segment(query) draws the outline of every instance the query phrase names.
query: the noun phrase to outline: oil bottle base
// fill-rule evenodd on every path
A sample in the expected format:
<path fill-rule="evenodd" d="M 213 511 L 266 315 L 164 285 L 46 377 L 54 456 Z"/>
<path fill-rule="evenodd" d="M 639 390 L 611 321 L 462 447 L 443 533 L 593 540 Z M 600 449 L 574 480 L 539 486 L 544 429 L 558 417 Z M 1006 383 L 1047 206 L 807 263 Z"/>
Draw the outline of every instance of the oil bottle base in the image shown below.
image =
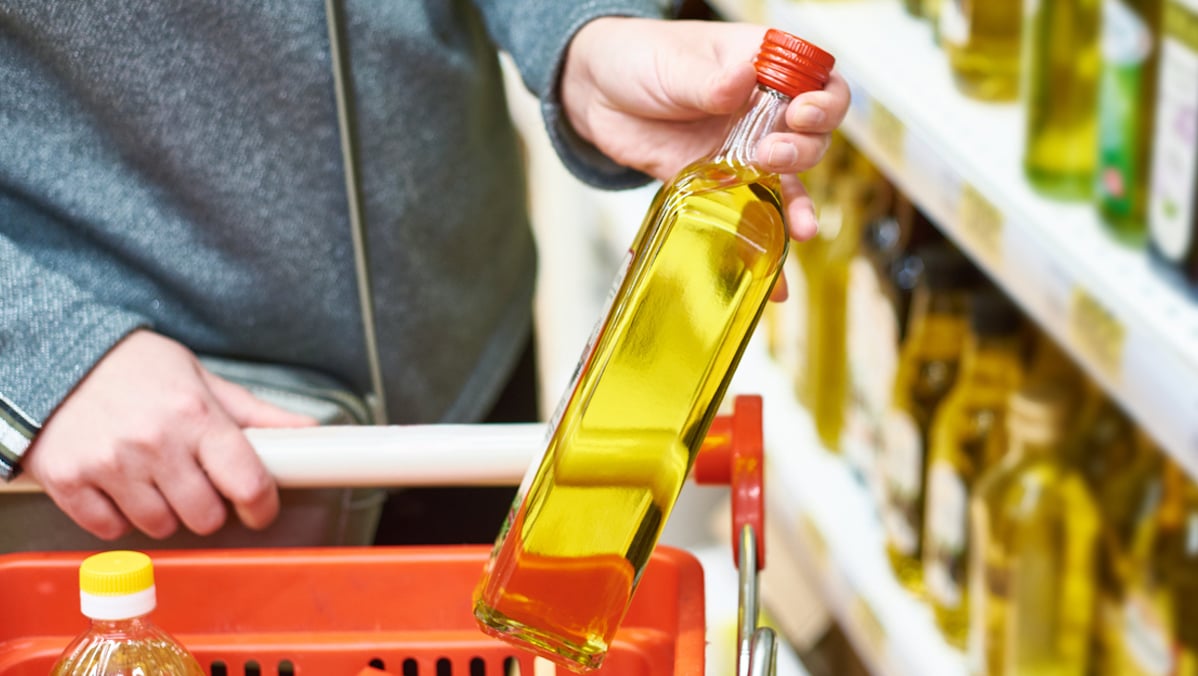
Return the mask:
<path fill-rule="evenodd" d="M 580 645 L 563 639 L 559 636 L 547 634 L 510 618 L 479 601 L 475 604 L 474 615 L 481 629 L 484 633 L 532 652 L 559 665 L 578 673 L 588 673 L 600 667 L 607 653 L 607 646 L 594 643 Z"/>

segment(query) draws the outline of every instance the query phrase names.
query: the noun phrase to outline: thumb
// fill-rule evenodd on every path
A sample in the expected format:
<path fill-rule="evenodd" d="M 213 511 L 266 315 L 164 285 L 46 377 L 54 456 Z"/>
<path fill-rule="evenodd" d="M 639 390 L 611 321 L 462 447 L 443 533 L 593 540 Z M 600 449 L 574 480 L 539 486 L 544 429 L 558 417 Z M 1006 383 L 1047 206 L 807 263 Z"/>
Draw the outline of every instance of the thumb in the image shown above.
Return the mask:
<path fill-rule="evenodd" d="M 206 384 L 216 400 L 238 426 L 242 428 L 266 428 L 307 427 L 316 425 L 317 421 L 311 417 L 289 411 L 258 398 L 246 388 L 201 369 L 202 375 Z"/>
<path fill-rule="evenodd" d="M 739 109 L 750 96 L 756 81 L 754 66 L 748 62 L 740 62 L 725 66 L 713 68 L 711 62 L 701 59 L 685 59 L 663 79 L 662 85 L 668 97 L 679 109 L 692 111 L 696 116 L 719 115 L 728 115 Z"/>

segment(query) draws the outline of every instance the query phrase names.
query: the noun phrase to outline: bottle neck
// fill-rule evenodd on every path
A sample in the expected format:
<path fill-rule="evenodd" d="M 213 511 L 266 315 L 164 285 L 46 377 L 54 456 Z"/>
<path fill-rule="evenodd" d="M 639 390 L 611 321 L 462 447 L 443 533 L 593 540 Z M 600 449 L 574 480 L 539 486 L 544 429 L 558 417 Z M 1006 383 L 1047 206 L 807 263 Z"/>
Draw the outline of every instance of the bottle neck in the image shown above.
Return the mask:
<path fill-rule="evenodd" d="M 957 357 L 960 353 L 962 342 L 968 330 L 967 314 L 967 296 L 964 291 L 946 290 L 933 290 L 926 287 L 917 287 L 912 297 L 907 351 L 912 350 L 927 357 L 948 359 Z"/>
<path fill-rule="evenodd" d="M 91 619 L 91 624 L 94 630 L 101 631 L 105 633 L 121 632 L 124 633 L 135 632 L 145 628 L 151 626 L 150 622 L 147 615 L 142 615 L 131 618 L 117 619 Z"/>
<path fill-rule="evenodd" d="M 765 137 L 771 133 L 782 130 L 785 126 L 784 113 L 791 99 L 778 91 L 759 84 L 751 98 L 748 109 L 738 118 L 727 135 L 723 144 L 712 157 L 713 162 L 745 166 L 757 166 L 756 155 L 757 149 Z"/>
<path fill-rule="evenodd" d="M 971 333 L 967 337 L 966 347 L 962 356 L 960 380 L 976 387 L 993 389 L 1004 400 L 1008 393 L 1018 387 L 1022 372 L 1019 338 L 1015 335 L 987 335 L 981 336 Z"/>

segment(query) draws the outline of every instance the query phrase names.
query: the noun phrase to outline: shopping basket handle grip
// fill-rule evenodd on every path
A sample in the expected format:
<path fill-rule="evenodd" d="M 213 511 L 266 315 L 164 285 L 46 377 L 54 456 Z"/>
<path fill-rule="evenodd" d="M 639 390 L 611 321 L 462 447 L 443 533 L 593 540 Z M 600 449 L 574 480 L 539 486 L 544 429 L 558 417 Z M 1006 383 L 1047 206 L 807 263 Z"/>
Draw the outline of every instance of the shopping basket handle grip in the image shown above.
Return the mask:
<path fill-rule="evenodd" d="M 544 447 L 548 429 L 544 423 L 487 423 L 371 426 L 331 426 L 282 429 L 278 428 L 255 428 L 245 430 L 247 438 L 281 488 L 294 488 L 493 485 L 500 486 L 519 484 Z M 41 487 L 27 475 L 8 483 L 0 482 L 0 492 L 38 492 Z M 712 427 L 713 432 L 731 423 L 725 416 L 718 416 Z M 703 457 L 709 447 L 721 445 L 713 434 L 704 443 Z"/>
<path fill-rule="evenodd" d="M 735 565 L 739 566 L 741 534 L 745 526 L 752 526 L 756 540 L 756 568 L 761 571 L 765 565 L 764 456 L 763 423 L 763 401 L 759 395 L 740 395 L 735 398 L 732 415 L 718 417 L 713 421 L 703 447 L 694 464 L 693 477 L 698 484 L 725 484 L 730 486 L 732 497 L 732 546 Z"/>

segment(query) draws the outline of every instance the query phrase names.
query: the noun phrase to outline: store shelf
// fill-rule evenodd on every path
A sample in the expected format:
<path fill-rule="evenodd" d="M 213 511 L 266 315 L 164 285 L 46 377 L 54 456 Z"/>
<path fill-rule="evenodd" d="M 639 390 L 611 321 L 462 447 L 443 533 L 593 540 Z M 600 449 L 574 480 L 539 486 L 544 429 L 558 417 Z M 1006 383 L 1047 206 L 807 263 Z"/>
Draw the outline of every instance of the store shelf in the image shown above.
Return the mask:
<path fill-rule="evenodd" d="M 770 523 L 783 536 L 767 543 L 770 548 L 785 547 L 803 563 L 807 573 L 815 578 L 823 599 L 871 673 L 883 676 L 953 676 L 967 673 L 964 655 L 946 643 L 934 622 L 931 610 L 898 583 L 885 557 L 883 529 L 868 490 L 850 471 L 842 457 L 826 451 L 818 440 L 810 416 L 795 400 L 789 383 L 755 338 L 742 359 L 730 391 L 743 393 L 754 392 L 762 395 L 767 465 L 766 490 Z"/>
<path fill-rule="evenodd" d="M 1022 109 L 1018 104 L 988 104 L 967 99 L 956 92 L 944 55 L 933 43 L 929 27 L 906 16 L 897 0 L 842 0 L 835 2 L 769 0 L 768 15 L 771 24 L 802 34 L 835 54 L 853 92 L 853 105 L 842 129 L 859 147 L 1048 332 L 1192 474 L 1198 477 L 1198 304 L 1160 278 L 1143 252 L 1126 249 L 1106 236 L 1090 204 L 1049 202 L 1033 192 L 1021 173 Z M 729 18 L 739 18 L 733 3 L 725 3 Z"/>

